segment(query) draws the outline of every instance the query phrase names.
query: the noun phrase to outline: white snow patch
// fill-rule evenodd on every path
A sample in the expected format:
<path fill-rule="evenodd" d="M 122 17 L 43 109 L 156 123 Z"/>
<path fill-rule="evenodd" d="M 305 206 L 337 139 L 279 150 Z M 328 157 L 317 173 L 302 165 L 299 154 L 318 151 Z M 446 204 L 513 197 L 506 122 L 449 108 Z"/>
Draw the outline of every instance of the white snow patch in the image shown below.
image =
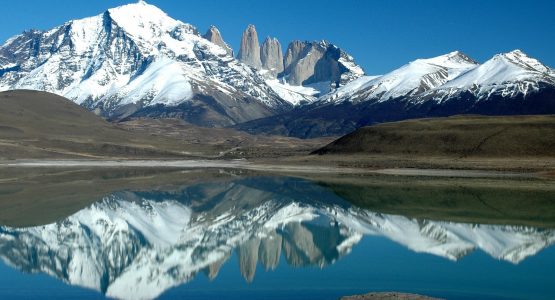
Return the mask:
<path fill-rule="evenodd" d="M 136 103 L 142 100 L 151 98 L 147 105 L 162 104 L 169 106 L 174 106 L 192 98 L 193 94 L 191 85 L 180 64 L 166 57 L 159 57 L 148 66 L 144 73 L 133 80 L 118 92 L 122 97 L 121 104 L 125 104 Z"/>
<path fill-rule="evenodd" d="M 302 103 L 310 103 L 316 100 L 321 91 L 315 88 L 307 86 L 300 86 L 290 85 L 283 80 L 279 79 L 269 79 L 265 81 L 272 89 L 281 98 L 294 105 L 298 105 Z"/>

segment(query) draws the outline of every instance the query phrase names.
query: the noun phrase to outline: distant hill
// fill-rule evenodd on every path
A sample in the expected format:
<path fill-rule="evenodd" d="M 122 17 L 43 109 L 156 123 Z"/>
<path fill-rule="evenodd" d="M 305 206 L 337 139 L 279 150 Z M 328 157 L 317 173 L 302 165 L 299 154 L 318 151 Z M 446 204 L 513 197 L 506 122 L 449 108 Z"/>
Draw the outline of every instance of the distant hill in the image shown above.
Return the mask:
<path fill-rule="evenodd" d="M 193 125 L 177 119 L 134 119 L 120 123 L 111 123 L 67 99 L 50 93 L 25 90 L 0 92 L 0 159 L 37 158 L 152 158 L 200 157 L 209 158 L 221 157 L 232 158 L 243 157 L 280 156 L 300 153 L 305 154 L 332 141 L 328 139 L 302 140 L 296 138 L 267 136 L 255 136 L 234 129 L 216 128 L 205 128 Z"/>
<path fill-rule="evenodd" d="M 64 157 L 150 157 L 187 156 L 187 151 L 196 150 L 185 143 L 172 139 L 137 134 L 120 128 L 67 99 L 50 93 L 24 90 L 15 90 L 0 93 L 0 149 L 0 158 L 6 159 L 17 158 Z"/>
<path fill-rule="evenodd" d="M 472 116 L 457 116 L 445 118 L 437 118 L 419 119 L 380 124 L 361 128 L 340 138 L 324 147 L 313 152 L 313 154 L 352 154 L 357 153 L 417 156 L 498 157 L 518 156 L 551 157 L 555 157 L 555 115 L 545 115 L 541 116 L 504 116 L 500 117 Z"/>

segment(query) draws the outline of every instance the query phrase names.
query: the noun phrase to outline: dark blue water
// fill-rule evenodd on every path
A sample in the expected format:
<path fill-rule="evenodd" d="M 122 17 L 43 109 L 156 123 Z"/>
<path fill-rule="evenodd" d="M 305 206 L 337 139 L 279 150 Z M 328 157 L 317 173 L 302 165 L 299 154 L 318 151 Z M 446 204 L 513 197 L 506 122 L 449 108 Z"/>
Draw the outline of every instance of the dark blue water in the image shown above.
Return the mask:
<path fill-rule="evenodd" d="M 451 299 L 555 299 L 555 230 L 516 225 L 489 225 L 417 219 L 400 215 L 378 213 L 351 205 L 329 190 L 309 181 L 295 179 L 253 178 L 243 181 L 209 183 L 183 187 L 173 192 L 150 191 L 114 193 L 56 223 L 27 228 L 0 227 L 0 299 L 103 299 L 110 296 L 129 299 L 142 298 L 179 299 L 337 299 L 341 296 L 383 291 L 400 291 Z"/>

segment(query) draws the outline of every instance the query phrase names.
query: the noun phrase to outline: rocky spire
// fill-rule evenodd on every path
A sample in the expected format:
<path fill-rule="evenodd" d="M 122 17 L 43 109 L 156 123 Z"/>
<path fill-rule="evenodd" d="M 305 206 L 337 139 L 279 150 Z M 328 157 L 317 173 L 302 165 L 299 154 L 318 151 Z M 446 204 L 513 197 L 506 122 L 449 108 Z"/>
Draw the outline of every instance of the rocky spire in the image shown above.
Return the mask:
<path fill-rule="evenodd" d="M 260 50 L 259 43 L 257 33 L 254 25 L 249 25 L 243 33 L 239 52 L 237 57 L 240 61 L 249 65 L 257 69 L 261 69 Z"/>
<path fill-rule="evenodd" d="M 224 41 L 218 28 L 212 25 L 208 30 L 202 37 L 217 45 L 223 48 L 228 54 L 229 55 L 233 56 L 233 51 L 231 47 Z"/>
<path fill-rule="evenodd" d="M 307 44 L 308 43 L 297 40 L 290 42 L 286 51 L 284 62 L 284 69 L 287 74 L 290 70 L 293 64 L 295 64 L 300 58 L 301 54 L 307 45 Z"/>
<path fill-rule="evenodd" d="M 269 70 L 271 74 L 276 78 L 279 73 L 283 72 L 284 67 L 283 64 L 283 55 L 281 45 L 276 38 L 267 37 L 261 47 L 260 56 L 263 69 Z"/>

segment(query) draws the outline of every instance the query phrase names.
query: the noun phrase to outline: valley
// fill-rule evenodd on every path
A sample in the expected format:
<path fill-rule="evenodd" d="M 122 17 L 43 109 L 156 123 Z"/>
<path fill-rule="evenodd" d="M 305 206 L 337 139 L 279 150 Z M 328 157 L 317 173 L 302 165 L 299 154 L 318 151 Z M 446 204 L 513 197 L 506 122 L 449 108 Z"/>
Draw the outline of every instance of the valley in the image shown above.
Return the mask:
<path fill-rule="evenodd" d="M 41 13 L 25 30 L 0 44 L 0 299 L 383 299 L 554 299 L 555 217 L 555 72 L 545 50 L 551 29 L 536 22 L 549 22 L 533 4 L 525 5 L 533 20 L 519 22 L 526 14 L 504 20 L 491 17 L 507 7 L 521 13 L 521 3 L 479 9 L 492 3 L 462 4 L 434 16 L 433 11 L 451 2 L 392 5 L 378 2 L 323 3 L 307 1 L 278 2 L 235 1 L 189 2 L 154 0 L 159 7 L 143 0 L 110 8 L 69 14 L 59 0 L 47 3 L 59 11 Z M 70 3 L 72 7 L 99 7 L 95 1 Z M 418 33 L 396 36 L 400 24 Z M 466 28 L 483 20 L 492 21 L 481 28 Z M 36 1 L 24 9 L 46 9 Z M 542 44 L 528 47 L 540 35 Z"/>
<path fill-rule="evenodd" d="M 266 157 L 290 155 L 310 152 L 315 148 L 331 140 L 327 138 L 304 140 L 296 138 L 255 136 L 232 129 L 218 128 L 205 128 L 188 124 L 176 119 L 137 119 L 119 123 L 111 123 L 62 97 L 49 93 L 21 90 L 0 93 L 0 100 L 5 109 L 0 111 L 0 156 L 2 160 L 41 158 L 123 159 L 172 158 L 190 159 L 197 158 L 252 157 L 261 156 Z"/>
<path fill-rule="evenodd" d="M 470 169 L 541 174 L 541 176 L 552 176 L 555 163 L 553 142 L 555 133 L 555 119 L 551 116 L 525 116 L 503 117 L 464 116 L 415 120 L 364 127 L 342 138 L 327 137 L 304 139 L 282 136 L 254 135 L 231 128 L 209 128 L 196 126 L 177 119 L 158 119 L 140 118 L 114 123 L 109 122 L 64 98 L 48 93 L 33 91 L 13 91 L 0 93 L 0 99 L 7 110 L 0 111 L 0 140 L 3 145 L 0 149 L 0 159 L 4 165 L 27 161 L 54 166 L 57 159 L 61 165 L 69 159 L 84 160 L 83 164 L 110 165 L 113 160 L 131 160 L 130 165 L 150 167 L 158 164 L 173 167 L 185 166 L 196 161 L 206 161 L 206 165 L 229 164 L 248 169 L 300 172 L 362 172 L 406 168 L 429 169 Z M 137 160 L 149 161 L 153 163 L 131 162 Z"/>

